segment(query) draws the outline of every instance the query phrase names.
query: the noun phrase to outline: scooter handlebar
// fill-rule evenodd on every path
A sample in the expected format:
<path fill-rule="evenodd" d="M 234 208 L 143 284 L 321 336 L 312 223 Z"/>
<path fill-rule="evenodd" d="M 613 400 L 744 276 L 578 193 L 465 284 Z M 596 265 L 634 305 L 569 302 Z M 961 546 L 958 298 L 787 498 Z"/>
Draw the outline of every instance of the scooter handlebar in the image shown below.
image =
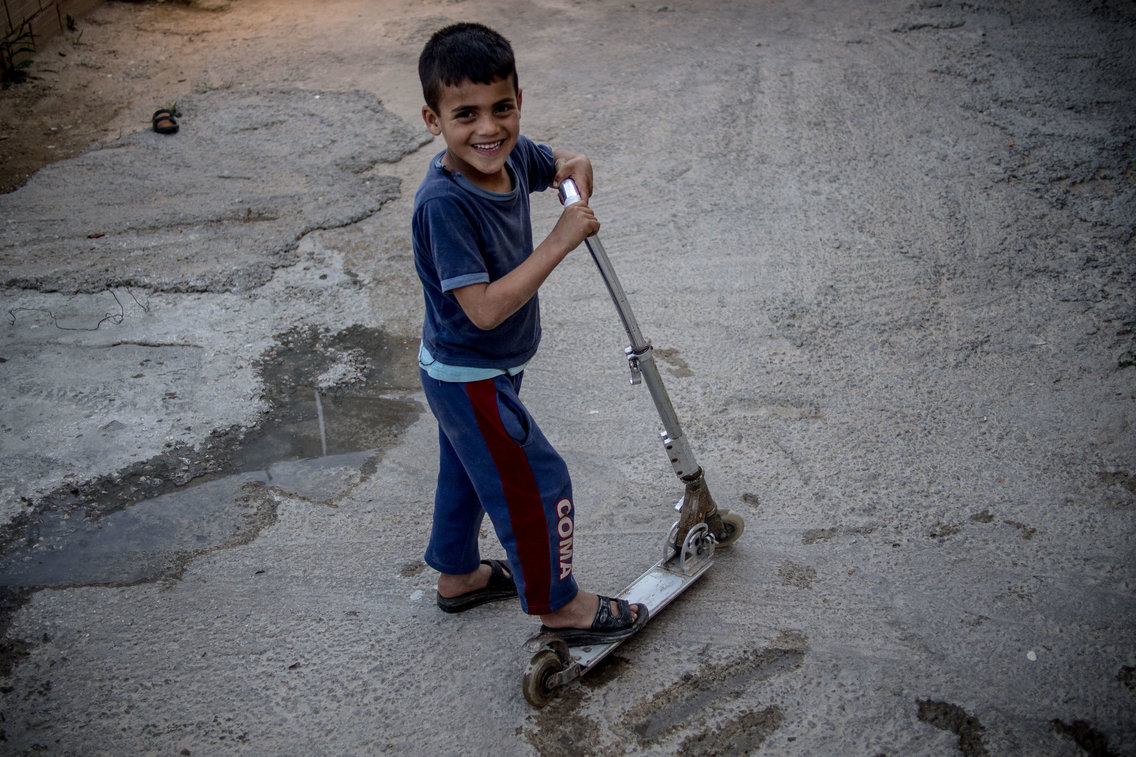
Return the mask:
<path fill-rule="evenodd" d="M 566 207 L 575 203 L 581 201 L 582 197 L 578 190 L 577 186 L 573 179 L 567 178 L 561 182 L 559 189 L 559 195 L 561 203 Z"/>

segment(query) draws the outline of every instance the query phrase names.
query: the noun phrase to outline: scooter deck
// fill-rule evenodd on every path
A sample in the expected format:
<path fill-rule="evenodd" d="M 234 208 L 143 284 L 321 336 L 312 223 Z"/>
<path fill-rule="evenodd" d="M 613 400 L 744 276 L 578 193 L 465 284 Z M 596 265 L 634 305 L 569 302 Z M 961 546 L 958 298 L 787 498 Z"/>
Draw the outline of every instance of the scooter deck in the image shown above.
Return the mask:
<path fill-rule="evenodd" d="M 688 571 L 682 571 L 680 556 L 676 555 L 668 559 L 661 560 L 641 575 L 621 592 L 617 597 L 626 600 L 631 604 L 641 604 L 647 607 L 649 614 L 648 624 L 657 617 L 658 613 L 688 588 L 706 572 L 714 561 L 712 555 L 699 559 L 693 567 L 688 564 Z M 572 662 L 580 667 L 570 678 L 578 677 L 599 662 L 627 639 L 603 644 L 593 644 L 567 647 Z M 554 632 L 537 633 L 526 642 L 525 648 L 535 652 L 547 644 L 564 643 Z"/>

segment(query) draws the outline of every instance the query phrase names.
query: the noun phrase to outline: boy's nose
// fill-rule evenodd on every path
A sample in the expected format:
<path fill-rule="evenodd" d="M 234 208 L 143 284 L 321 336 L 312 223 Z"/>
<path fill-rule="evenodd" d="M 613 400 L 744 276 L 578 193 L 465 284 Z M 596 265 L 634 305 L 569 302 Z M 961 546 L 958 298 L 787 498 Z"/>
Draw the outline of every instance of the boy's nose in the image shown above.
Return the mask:
<path fill-rule="evenodd" d="M 477 124 L 477 130 L 479 134 L 490 135 L 497 132 L 497 125 L 495 120 L 492 116 L 488 115 L 478 119 Z"/>

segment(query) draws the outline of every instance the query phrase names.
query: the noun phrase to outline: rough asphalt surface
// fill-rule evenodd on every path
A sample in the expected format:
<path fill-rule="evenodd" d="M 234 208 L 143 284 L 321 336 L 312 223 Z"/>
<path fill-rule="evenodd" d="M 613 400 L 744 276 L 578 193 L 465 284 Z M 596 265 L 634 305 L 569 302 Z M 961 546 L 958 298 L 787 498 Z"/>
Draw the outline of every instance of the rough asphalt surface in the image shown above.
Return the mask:
<path fill-rule="evenodd" d="M 239 0 L 193 21 L 202 65 L 248 56 L 225 83 L 179 96 L 182 130 L 171 138 L 142 129 L 45 168 L 0 201 L 0 378 L 1 582 L 0 743 L 7 754 L 851 754 L 1136 755 L 1136 147 L 1136 6 L 1122 0 L 1015 2 L 559 2 L 279 3 Z M 450 20 L 489 22 L 514 40 L 525 94 L 523 128 L 534 139 L 588 152 L 596 168 L 601 232 L 719 504 L 744 516 L 746 533 L 694 587 L 598 669 L 535 711 L 521 697 L 522 643 L 536 623 L 506 604 L 449 617 L 433 606 L 434 576 L 422 563 L 435 471 L 435 429 L 417 387 L 412 358 L 421 309 L 406 227 L 414 188 L 437 144 L 420 127 L 415 58 L 428 34 Z M 627 385 L 623 330 L 583 247 L 559 268 L 541 292 L 546 340 L 526 379 L 526 399 L 573 469 L 577 501 L 576 572 L 583 587 L 616 593 L 658 558 L 680 489 L 662 453 L 647 390 Z M 178 31 L 180 9 L 110 2 L 93 20 Z M 553 196 L 535 198 L 537 234 L 550 229 L 558 210 Z M 256 34 L 225 36 L 257 12 Z"/>

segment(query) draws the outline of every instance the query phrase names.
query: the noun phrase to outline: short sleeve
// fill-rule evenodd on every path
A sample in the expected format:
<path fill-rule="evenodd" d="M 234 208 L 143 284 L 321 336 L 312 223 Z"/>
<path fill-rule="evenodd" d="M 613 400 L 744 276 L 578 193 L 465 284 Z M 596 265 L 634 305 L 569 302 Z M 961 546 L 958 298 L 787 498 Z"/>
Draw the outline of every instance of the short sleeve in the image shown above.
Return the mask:
<path fill-rule="evenodd" d="M 518 145 L 524 148 L 523 155 L 530 192 L 542 192 L 549 188 L 552 180 L 555 176 L 555 160 L 552 153 L 552 149 L 547 145 L 534 143 L 526 138 L 523 143 L 519 141 Z"/>
<path fill-rule="evenodd" d="M 443 292 L 478 283 L 489 282 L 490 278 L 481 249 L 480 236 L 472 221 L 459 205 L 448 201 L 444 198 L 435 198 L 422 205 L 419 209 L 420 232 L 425 247 L 429 252 L 438 282 Z"/>

